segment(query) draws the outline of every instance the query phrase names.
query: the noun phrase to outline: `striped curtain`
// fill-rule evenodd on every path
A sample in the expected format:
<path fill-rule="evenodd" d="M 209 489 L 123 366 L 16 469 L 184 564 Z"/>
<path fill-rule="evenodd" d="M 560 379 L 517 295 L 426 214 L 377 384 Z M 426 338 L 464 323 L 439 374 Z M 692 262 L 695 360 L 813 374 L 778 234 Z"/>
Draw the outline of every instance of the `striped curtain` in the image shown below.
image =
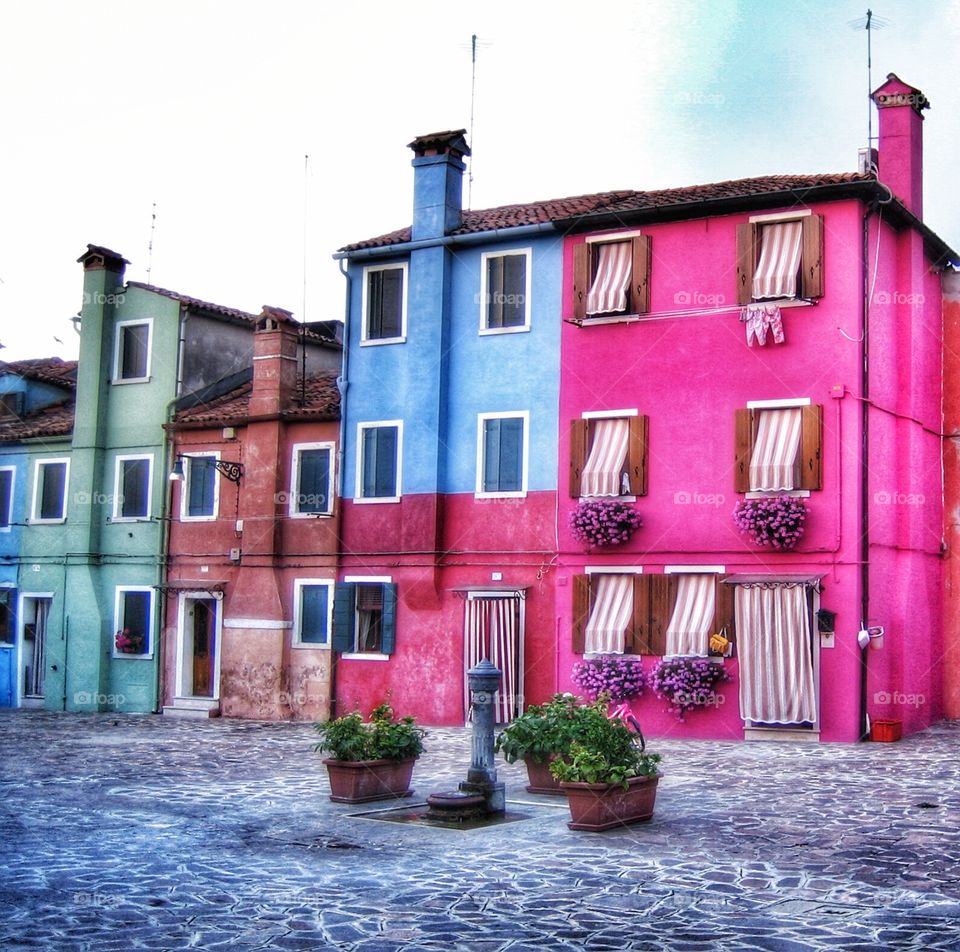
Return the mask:
<path fill-rule="evenodd" d="M 749 467 L 750 491 L 783 491 L 797 488 L 799 481 L 798 461 L 801 436 L 801 407 L 788 409 L 764 410 L 760 413 L 757 437 L 754 444 Z"/>
<path fill-rule="evenodd" d="M 35 611 L 34 642 L 29 671 L 29 679 L 25 693 L 29 696 L 44 696 L 44 691 L 46 656 L 46 636 L 49 601 L 45 599 L 38 599 L 35 603 Z"/>
<path fill-rule="evenodd" d="M 522 712 L 523 676 L 521 646 L 519 637 L 519 600 L 516 596 L 500 597 L 468 597 L 465 604 L 465 658 L 464 679 L 465 719 L 470 715 L 470 695 L 467 677 L 467 671 L 486 657 L 502 672 L 501 685 L 495 697 L 495 719 L 497 723 L 507 723 Z"/>
<path fill-rule="evenodd" d="M 796 298 L 797 280 L 801 258 L 802 223 L 797 220 L 767 225 L 761 230 L 761 249 L 759 261 L 753 277 L 752 295 L 754 299 L 775 298 Z"/>
<path fill-rule="evenodd" d="M 581 496 L 619 496 L 621 492 L 622 474 L 628 451 L 629 433 L 629 421 L 623 418 L 596 420 L 593 425 L 593 440 L 588 457 L 583 469 L 581 479 Z"/>
<path fill-rule="evenodd" d="M 816 721 L 816 704 L 810 643 L 811 637 L 810 618 L 807 605 L 807 587 L 802 584 L 768 586 L 738 585 L 735 594 L 735 612 L 740 660 L 740 712 L 743 719 L 755 722 L 792 724 Z"/>
<path fill-rule="evenodd" d="M 707 656 L 710 631 L 714 619 L 716 598 L 716 578 L 712 575 L 684 574 L 678 576 L 678 589 L 676 602 L 666 632 L 666 655 Z"/>
<path fill-rule="evenodd" d="M 625 634 L 633 613 L 633 575 L 597 574 L 592 576 L 593 592 L 593 605 L 585 632 L 585 653 L 624 653 Z"/>
<path fill-rule="evenodd" d="M 588 292 L 585 313 L 589 315 L 626 312 L 627 306 L 627 289 L 631 278 L 632 256 L 632 243 L 628 241 L 599 244 L 594 279 Z"/>

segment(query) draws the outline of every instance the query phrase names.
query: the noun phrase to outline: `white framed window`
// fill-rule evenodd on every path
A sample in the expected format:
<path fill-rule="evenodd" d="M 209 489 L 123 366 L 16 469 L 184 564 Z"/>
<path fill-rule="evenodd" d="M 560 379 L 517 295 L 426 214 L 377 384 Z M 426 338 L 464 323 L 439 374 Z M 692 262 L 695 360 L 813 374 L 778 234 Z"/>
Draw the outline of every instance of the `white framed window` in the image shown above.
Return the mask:
<path fill-rule="evenodd" d="M 124 383 L 147 382 L 150 378 L 153 320 L 149 318 L 137 320 L 121 321 L 116 324 L 114 351 L 113 383 Z"/>
<path fill-rule="evenodd" d="M 476 498 L 524 497 L 527 493 L 528 471 L 529 411 L 510 411 L 478 414 Z"/>
<path fill-rule="evenodd" d="M 823 216 L 806 209 L 795 211 L 751 216 L 747 222 L 736 226 L 737 256 L 737 303 L 747 305 L 756 302 L 767 302 L 790 306 L 795 302 L 802 302 L 823 296 Z"/>
<path fill-rule="evenodd" d="M 289 515 L 294 518 L 306 518 L 333 514 L 334 442 L 296 443 L 292 449 L 291 478 L 289 497 Z"/>
<path fill-rule="evenodd" d="M 328 579 L 307 578 L 294 580 L 294 609 L 293 644 L 313 648 L 329 648 L 331 644 L 331 635 L 333 628 L 333 616 L 335 581 Z"/>
<path fill-rule="evenodd" d="M 408 266 L 406 262 L 365 267 L 363 271 L 362 286 L 362 314 L 361 345 L 397 343 L 405 342 L 407 333 L 407 296 Z"/>
<path fill-rule="evenodd" d="M 113 508 L 113 521 L 131 521 L 149 519 L 152 511 L 152 482 L 153 460 L 152 454 L 139 454 L 137 455 L 120 455 L 116 457 Z"/>
<path fill-rule="evenodd" d="M 335 586 L 333 648 L 347 659 L 387 661 L 395 650 L 396 636 L 397 589 L 390 576 L 348 576 Z"/>
<path fill-rule="evenodd" d="M 574 247 L 574 270 L 572 286 L 574 320 L 595 323 L 625 320 L 650 311 L 650 278 L 652 247 L 652 238 L 637 231 L 619 233 L 588 236 L 584 243 Z"/>
<path fill-rule="evenodd" d="M 65 521 L 67 506 L 66 496 L 69 479 L 70 458 L 39 459 L 35 462 L 33 496 L 31 510 L 31 521 L 38 523 L 57 523 Z"/>
<path fill-rule="evenodd" d="M 357 431 L 357 470 L 355 503 L 394 503 L 400 500 L 402 489 L 402 452 L 403 420 L 359 423 Z"/>
<path fill-rule="evenodd" d="M 219 510 L 219 493 L 220 479 L 215 463 L 221 457 L 218 451 L 183 454 L 184 478 L 181 484 L 180 507 L 180 519 L 185 522 L 194 521 L 211 521 L 217 518 Z"/>
<path fill-rule="evenodd" d="M 531 265 L 532 249 L 527 248 L 505 251 L 481 253 L 480 310 L 480 335 L 509 333 L 529 331 L 531 322 Z"/>
<path fill-rule="evenodd" d="M 13 505 L 16 469 L 12 466 L 0 466 L 0 532 L 8 532 L 13 521 Z"/>
<path fill-rule="evenodd" d="M 822 447 L 823 407 L 812 403 L 808 397 L 792 399 L 748 401 L 746 408 L 735 411 L 735 489 L 753 498 L 771 492 L 788 492 L 798 497 L 822 488 Z"/>
<path fill-rule="evenodd" d="M 140 658 L 152 657 L 154 648 L 153 643 L 153 631 L 154 591 L 149 586 L 116 586 L 113 649 L 113 656 L 121 658 L 135 657 Z"/>
<path fill-rule="evenodd" d="M 649 417 L 638 413 L 637 409 L 587 411 L 581 414 L 581 418 L 571 421 L 569 493 L 574 498 L 617 496 L 629 501 L 647 493 L 647 456 Z"/>

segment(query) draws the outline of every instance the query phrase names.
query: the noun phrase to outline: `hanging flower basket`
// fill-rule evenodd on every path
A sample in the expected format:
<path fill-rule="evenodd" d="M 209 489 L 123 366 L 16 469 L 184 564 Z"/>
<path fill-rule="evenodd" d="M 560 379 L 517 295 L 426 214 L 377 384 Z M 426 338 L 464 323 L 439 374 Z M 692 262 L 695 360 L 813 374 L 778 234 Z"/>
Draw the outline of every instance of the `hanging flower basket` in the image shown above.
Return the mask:
<path fill-rule="evenodd" d="M 804 499 L 783 495 L 746 499 L 737 502 L 733 514 L 734 522 L 741 533 L 748 535 L 756 545 L 783 551 L 793 549 L 803 535 L 808 510 Z"/>
<path fill-rule="evenodd" d="M 143 635 L 137 634 L 131 634 L 129 628 L 125 628 L 115 632 L 115 646 L 118 652 L 128 654 L 141 654 L 143 650 L 144 639 Z"/>
<path fill-rule="evenodd" d="M 631 506 L 617 500 L 588 500 L 578 504 L 570 518 L 570 525 L 573 535 L 584 544 L 600 547 L 618 545 L 628 541 L 636 529 L 642 524 L 639 513 Z"/>
<path fill-rule="evenodd" d="M 640 661 L 616 656 L 604 656 L 585 661 L 576 662 L 573 667 L 572 679 L 585 693 L 595 698 L 604 693 L 608 694 L 611 701 L 618 702 L 641 696 L 647 683 Z"/>
<path fill-rule="evenodd" d="M 712 706 L 719 707 L 723 700 L 716 690 L 717 685 L 731 680 L 724 666 L 699 657 L 662 658 L 651 671 L 649 684 L 659 698 L 668 702 L 669 710 L 682 721 L 688 711 Z"/>

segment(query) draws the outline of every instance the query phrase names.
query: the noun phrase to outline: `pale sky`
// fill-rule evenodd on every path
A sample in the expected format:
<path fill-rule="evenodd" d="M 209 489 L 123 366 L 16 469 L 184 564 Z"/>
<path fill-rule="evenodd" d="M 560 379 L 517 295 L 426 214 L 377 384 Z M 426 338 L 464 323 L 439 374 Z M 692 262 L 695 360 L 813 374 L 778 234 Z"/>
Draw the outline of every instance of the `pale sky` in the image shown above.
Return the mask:
<path fill-rule="evenodd" d="M 866 14 L 867 0 L 632 0 L 485 0 L 474 4 L 435 0 L 349 2 L 168 0 L 164 2 L 34 0 L 4 5 L 0 34 L 0 359 L 77 354 L 77 337 L 68 319 L 79 310 L 83 277 L 75 260 L 90 242 L 108 246 L 132 261 L 126 277 L 146 282 L 152 205 L 158 205 L 150 280 L 159 286 L 251 312 L 271 303 L 313 320 L 342 318 L 345 284 L 331 255 L 339 246 L 409 224 L 412 199 L 411 141 L 416 135 L 470 125 L 470 34 L 478 34 L 472 206 L 478 208 L 621 188 L 652 189 L 767 174 L 854 170 L 867 136 L 866 33 L 848 25 Z M 925 219 L 952 247 L 960 247 L 960 201 L 955 158 L 960 141 L 956 57 L 960 42 L 960 0 L 877 0 L 874 13 L 888 22 L 873 34 L 873 87 L 892 71 L 925 93 L 933 106 L 925 115 Z"/>

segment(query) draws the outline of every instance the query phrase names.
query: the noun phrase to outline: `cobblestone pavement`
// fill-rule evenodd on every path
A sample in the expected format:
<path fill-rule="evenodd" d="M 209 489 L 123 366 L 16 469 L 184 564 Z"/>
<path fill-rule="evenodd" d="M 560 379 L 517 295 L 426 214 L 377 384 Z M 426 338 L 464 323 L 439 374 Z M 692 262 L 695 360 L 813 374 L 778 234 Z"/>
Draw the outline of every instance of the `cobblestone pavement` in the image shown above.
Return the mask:
<path fill-rule="evenodd" d="M 801 950 L 960 949 L 960 723 L 947 724 L 897 743 L 850 746 L 666 741 L 650 745 L 664 754 L 664 773 L 652 822 L 603 834 L 571 833 L 564 800 L 526 795 L 522 767 L 498 766 L 513 811 L 527 815 L 521 821 L 468 831 L 381 822 L 354 814 L 395 805 L 388 801 L 359 807 L 333 803 L 309 725 L 232 721 L 184 722 L 153 716 L 1 712 L 0 734 L 0 950 L 335 949 L 350 952 L 716 949 Z M 414 776 L 417 797 L 455 787 L 469 760 L 469 737 L 462 729 L 433 730 Z"/>

